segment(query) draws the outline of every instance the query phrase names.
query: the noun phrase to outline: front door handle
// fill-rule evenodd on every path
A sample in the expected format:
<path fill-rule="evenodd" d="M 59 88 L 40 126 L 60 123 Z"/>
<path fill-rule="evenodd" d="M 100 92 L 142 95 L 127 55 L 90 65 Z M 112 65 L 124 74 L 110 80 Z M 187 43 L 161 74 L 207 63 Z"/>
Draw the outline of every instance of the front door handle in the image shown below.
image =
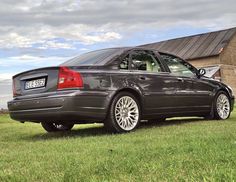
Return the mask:
<path fill-rule="evenodd" d="M 184 79 L 182 78 L 178 78 L 176 79 L 180 82 L 184 82 Z"/>

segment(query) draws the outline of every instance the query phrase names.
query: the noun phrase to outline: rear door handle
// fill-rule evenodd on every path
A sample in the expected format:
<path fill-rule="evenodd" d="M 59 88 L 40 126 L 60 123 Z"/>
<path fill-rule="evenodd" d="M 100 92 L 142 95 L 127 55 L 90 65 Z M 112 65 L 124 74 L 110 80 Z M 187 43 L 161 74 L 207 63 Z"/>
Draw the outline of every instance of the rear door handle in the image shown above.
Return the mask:
<path fill-rule="evenodd" d="M 139 80 L 146 80 L 146 77 L 142 76 L 141 77 L 140 75 Z"/>

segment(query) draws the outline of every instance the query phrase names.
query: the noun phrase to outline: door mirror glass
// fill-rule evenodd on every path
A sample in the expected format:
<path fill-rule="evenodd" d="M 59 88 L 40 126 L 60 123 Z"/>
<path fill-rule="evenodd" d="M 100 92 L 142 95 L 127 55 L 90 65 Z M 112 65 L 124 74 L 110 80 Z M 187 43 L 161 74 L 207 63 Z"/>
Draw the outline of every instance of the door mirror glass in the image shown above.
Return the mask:
<path fill-rule="evenodd" d="M 200 77 L 205 75 L 206 74 L 206 70 L 204 69 L 199 69 L 198 72 L 198 76 L 200 76 Z"/>

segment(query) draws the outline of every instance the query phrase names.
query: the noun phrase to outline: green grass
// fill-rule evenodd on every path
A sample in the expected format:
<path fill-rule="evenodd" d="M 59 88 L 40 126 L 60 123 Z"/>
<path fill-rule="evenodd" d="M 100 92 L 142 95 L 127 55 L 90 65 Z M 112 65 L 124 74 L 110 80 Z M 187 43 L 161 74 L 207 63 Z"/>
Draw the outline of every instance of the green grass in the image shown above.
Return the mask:
<path fill-rule="evenodd" d="M 143 125 L 134 132 L 126 134 L 109 134 L 104 131 L 101 125 L 77 125 L 71 132 L 48 134 L 43 130 L 39 124 L 26 123 L 22 124 L 11 120 L 8 115 L 0 115 L 0 181 L 110 181 L 218 181 L 236 181 L 236 113 L 235 111 L 227 121 L 204 121 L 200 119 L 174 120 L 154 125 Z"/>

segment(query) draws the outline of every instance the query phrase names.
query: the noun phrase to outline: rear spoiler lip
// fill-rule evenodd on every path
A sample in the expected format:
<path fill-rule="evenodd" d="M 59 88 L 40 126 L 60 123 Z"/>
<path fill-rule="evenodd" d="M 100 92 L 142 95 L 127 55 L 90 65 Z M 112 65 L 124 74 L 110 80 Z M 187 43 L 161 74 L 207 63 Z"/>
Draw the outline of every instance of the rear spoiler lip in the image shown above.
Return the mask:
<path fill-rule="evenodd" d="M 43 67 L 30 70 L 29 70 L 22 72 L 19 73 L 13 76 L 12 79 L 13 79 L 22 74 L 24 74 L 32 71 L 36 71 L 44 69 L 48 70 L 46 69 L 51 69 L 54 68 L 52 69 L 57 68 L 61 67 L 59 66 L 53 66 L 51 67 Z"/>
<path fill-rule="evenodd" d="M 13 76 L 12 79 L 13 79 L 22 74 L 28 73 L 28 72 L 41 70 L 50 69 L 60 69 L 58 68 L 63 67 L 63 65 L 58 65 L 60 66 L 56 66 L 44 67 L 34 69 L 25 71 L 23 72 L 21 72 Z M 97 65 L 93 66 L 66 66 L 65 64 L 65 68 L 66 67 L 73 69 L 104 69 L 105 67 L 104 65 L 100 66 L 95 66 Z"/>

